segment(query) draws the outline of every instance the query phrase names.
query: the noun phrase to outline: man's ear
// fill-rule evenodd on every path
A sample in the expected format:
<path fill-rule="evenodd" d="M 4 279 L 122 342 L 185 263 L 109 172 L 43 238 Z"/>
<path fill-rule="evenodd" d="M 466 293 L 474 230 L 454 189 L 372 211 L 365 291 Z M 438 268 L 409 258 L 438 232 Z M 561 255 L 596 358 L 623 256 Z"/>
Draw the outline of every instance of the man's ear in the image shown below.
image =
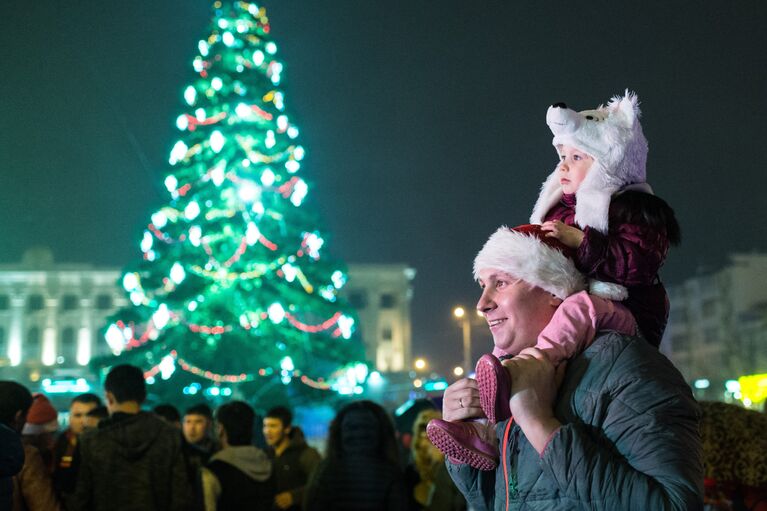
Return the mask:
<path fill-rule="evenodd" d="M 550 297 L 550 301 L 549 302 L 552 307 L 557 308 L 560 306 L 563 300 L 552 294 Z"/>
<path fill-rule="evenodd" d="M 114 394 L 110 391 L 106 391 L 105 393 L 105 397 L 108 405 L 114 405 L 116 402 Z"/>

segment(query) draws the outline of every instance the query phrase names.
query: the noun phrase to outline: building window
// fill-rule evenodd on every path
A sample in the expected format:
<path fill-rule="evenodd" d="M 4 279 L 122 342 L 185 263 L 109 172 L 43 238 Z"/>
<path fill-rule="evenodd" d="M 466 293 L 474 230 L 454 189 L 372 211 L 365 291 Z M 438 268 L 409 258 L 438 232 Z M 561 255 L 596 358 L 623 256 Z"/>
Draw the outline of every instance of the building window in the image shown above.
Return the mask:
<path fill-rule="evenodd" d="M 32 327 L 27 331 L 27 335 L 24 341 L 24 359 L 38 359 L 41 353 L 40 330 L 36 327 Z"/>
<path fill-rule="evenodd" d="M 10 307 L 10 300 L 8 295 L 0 295 L 0 310 L 8 310 Z"/>
<path fill-rule="evenodd" d="M 380 307 L 383 309 L 389 309 L 394 308 L 395 304 L 396 304 L 396 300 L 394 295 L 390 293 L 386 293 L 381 295 L 380 300 Z"/>
<path fill-rule="evenodd" d="M 27 310 L 31 312 L 42 310 L 44 306 L 44 299 L 42 295 L 37 294 L 35 295 L 29 295 L 27 302 Z"/>
<path fill-rule="evenodd" d="M 390 327 L 386 327 L 382 329 L 381 336 L 382 340 L 387 341 L 391 341 L 393 337 L 392 329 Z"/>
<path fill-rule="evenodd" d="M 79 298 L 75 295 L 69 294 L 63 296 L 61 300 L 61 304 L 60 306 L 61 310 L 65 311 L 69 311 L 77 309 L 79 304 Z"/>
<path fill-rule="evenodd" d="M 100 310 L 107 310 L 113 308 L 113 301 L 111 296 L 106 294 L 96 296 L 96 308 Z"/>
<path fill-rule="evenodd" d="M 61 339 L 60 354 L 63 359 L 63 363 L 73 365 L 76 359 L 77 351 L 77 346 L 76 342 L 75 329 L 70 327 L 64 328 L 61 333 Z"/>
<path fill-rule="evenodd" d="M 367 297 L 365 292 L 361 290 L 352 291 L 349 295 L 349 301 L 350 305 L 356 309 L 364 309 L 367 305 Z"/>

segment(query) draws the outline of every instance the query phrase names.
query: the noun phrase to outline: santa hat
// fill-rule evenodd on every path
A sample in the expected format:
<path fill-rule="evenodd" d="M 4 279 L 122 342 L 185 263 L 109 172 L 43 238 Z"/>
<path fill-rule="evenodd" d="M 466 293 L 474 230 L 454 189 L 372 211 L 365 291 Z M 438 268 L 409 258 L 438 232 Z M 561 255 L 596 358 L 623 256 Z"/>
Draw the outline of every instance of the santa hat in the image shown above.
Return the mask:
<path fill-rule="evenodd" d="M 646 163 L 648 146 L 639 121 L 640 113 L 638 97 L 626 89 L 625 96 L 614 96 L 609 103 L 594 110 L 576 112 L 562 103 L 555 104 L 548 109 L 546 120 L 554 136 L 552 141 L 554 146 L 566 145 L 574 147 L 594 157 L 594 163 L 576 193 L 575 221 L 582 228 L 588 226 L 606 234 L 608 230 L 608 214 L 611 197 L 617 192 L 630 185 L 652 194 L 651 188 L 646 183 Z M 542 223 L 546 214 L 562 197 L 558 166 L 544 183 L 530 219 L 530 223 Z"/>
<path fill-rule="evenodd" d="M 586 280 L 583 275 L 575 266 L 573 259 L 574 251 L 555 238 L 546 236 L 540 225 L 522 225 L 512 228 L 503 226 L 493 233 L 477 255 L 474 262 L 474 278 L 479 280 L 479 272 L 484 269 L 491 268 L 503 271 L 530 284 L 537 286 L 562 299 L 586 288 Z"/>
<path fill-rule="evenodd" d="M 45 433 L 51 433 L 57 431 L 59 427 L 58 418 L 58 413 L 45 395 L 37 393 L 33 397 L 33 402 L 28 412 L 25 424 L 22 431 L 23 435 L 35 435 Z"/>

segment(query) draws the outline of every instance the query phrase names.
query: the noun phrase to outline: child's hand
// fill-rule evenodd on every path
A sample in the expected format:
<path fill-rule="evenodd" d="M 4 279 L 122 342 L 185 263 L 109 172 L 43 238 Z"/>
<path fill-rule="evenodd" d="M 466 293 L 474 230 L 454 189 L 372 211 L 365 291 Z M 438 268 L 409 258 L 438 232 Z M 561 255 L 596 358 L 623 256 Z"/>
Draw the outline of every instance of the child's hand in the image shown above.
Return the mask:
<path fill-rule="evenodd" d="M 544 222 L 541 226 L 541 230 L 547 232 L 546 237 L 554 237 L 567 246 L 575 249 L 579 247 L 585 236 L 582 230 L 575 227 L 569 226 L 558 220 Z"/>

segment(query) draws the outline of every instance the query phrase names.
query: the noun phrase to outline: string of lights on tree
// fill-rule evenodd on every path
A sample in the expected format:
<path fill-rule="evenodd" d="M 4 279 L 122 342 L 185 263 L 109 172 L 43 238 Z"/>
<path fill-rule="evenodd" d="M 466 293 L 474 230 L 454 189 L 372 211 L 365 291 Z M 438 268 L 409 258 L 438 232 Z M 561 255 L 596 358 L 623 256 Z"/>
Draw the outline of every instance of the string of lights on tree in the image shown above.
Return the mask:
<path fill-rule="evenodd" d="M 309 387 L 347 394 L 360 393 L 369 373 L 355 328 L 355 315 L 338 294 L 347 281 L 344 268 L 326 255 L 326 244 L 315 213 L 305 206 L 310 186 L 300 174 L 307 151 L 301 146 L 299 129 L 287 114 L 281 85 L 283 69 L 264 8 L 253 3 L 228 0 L 214 2 L 210 35 L 199 41 L 193 62 L 194 78 L 183 90 L 184 110 L 175 121 L 180 135 L 169 153 L 169 171 L 163 180 L 169 201 L 153 213 L 140 242 L 142 259 L 125 271 L 121 282 L 132 304 L 111 317 L 105 330 L 106 341 L 119 362 L 143 366 L 148 382 L 171 381 L 178 370 L 215 385 L 243 383 L 278 378 L 286 385 L 296 380 Z M 202 387 L 199 382 L 184 386 L 184 393 L 193 394 Z"/>

